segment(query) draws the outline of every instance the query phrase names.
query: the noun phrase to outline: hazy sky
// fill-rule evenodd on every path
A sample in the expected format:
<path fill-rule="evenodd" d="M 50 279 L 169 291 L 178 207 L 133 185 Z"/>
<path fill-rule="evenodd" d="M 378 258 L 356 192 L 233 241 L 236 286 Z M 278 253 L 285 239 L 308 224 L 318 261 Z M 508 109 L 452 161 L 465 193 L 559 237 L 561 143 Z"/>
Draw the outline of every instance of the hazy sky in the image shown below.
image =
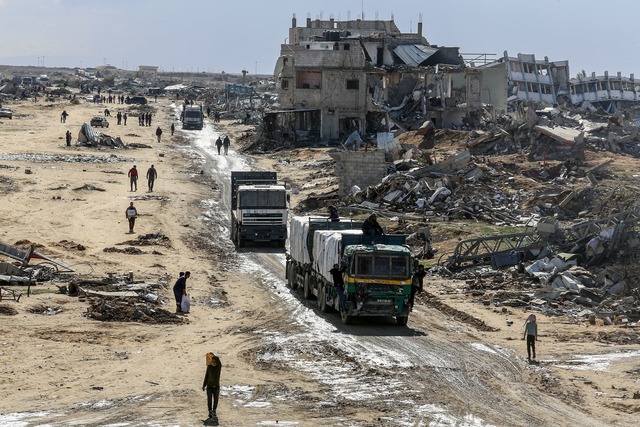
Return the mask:
<path fill-rule="evenodd" d="M 110 64 L 120 68 L 137 69 L 137 65 L 156 65 L 167 71 L 187 70 L 238 73 L 245 69 L 252 73 L 271 74 L 295 12 L 299 25 L 304 25 L 307 17 L 342 20 L 359 18 L 363 10 L 365 19 L 390 19 L 392 14 L 401 32 L 415 32 L 422 13 L 423 34 L 431 44 L 460 47 L 461 53 L 493 53 L 501 56 L 506 49 L 512 57 L 519 53 L 534 53 L 538 59 L 569 60 L 571 76 L 584 69 L 587 73 L 622 72 L 624 76 L 634 72 L 640 77 L 639 37 L 640 0 L 529 0 L 329 0 L 317 1 L 295 0 L 29 0 L 0 0 L 0 60 L 1 64 L 83 67 Z"/>

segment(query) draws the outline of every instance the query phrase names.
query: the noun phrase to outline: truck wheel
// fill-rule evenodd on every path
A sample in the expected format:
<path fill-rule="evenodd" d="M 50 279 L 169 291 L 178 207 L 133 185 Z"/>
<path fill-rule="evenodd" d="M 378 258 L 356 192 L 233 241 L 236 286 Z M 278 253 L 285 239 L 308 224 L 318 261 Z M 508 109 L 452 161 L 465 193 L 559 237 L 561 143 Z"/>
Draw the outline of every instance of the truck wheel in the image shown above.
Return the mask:
<path fill-rule="evenodd" d="M 341 309 L 340 313 L 341 317 L 341 320 L 343 324 L 348 325 L 352 323 L 353 321 L 353 316 L 347 315 L 348 311 Z"/>
<path fill-rule="evenodd" d="M 408 316 L 399 316 L 397 317 L 396 318 L 396 324 L 399 326 L 406 326 L 408 322 Z"/>
<path fill-rule="evenodd" d="M 311 282 L 310 284 L 311 279 L 311 275 L 308 273 L 305 274 L 303 289 L 303 295 L 305 299 L 311 299 L 313 295 L 311 288 Z"/>
<path fill-rule="evenodd" d="M 322 313 L 327 313 L 329 310 L 326 300 L 326 289 L 324 285 L 320 285 L 319 289 L 318 290 L 318 304 L 319 308 Z"/>
<path fill-rule="evenodd" d="M 295 267 L 293 263 L 289 263 L 287 271 L 287 285 L 290 289 L 294 290 L 298 287 L 296 274 Z"/>

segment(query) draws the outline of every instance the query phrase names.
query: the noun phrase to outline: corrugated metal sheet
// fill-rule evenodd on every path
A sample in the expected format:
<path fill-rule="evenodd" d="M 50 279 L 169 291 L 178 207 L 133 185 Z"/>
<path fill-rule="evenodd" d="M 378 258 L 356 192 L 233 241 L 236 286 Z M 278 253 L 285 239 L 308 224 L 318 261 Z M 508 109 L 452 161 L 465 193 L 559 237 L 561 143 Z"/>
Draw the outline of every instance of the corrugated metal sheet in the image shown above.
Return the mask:
<path fill-rule="evenodd" d="M 423 45 L 401 45 L 394 48 L 394 53 L 407 65 L 414 66 L 418 66 L 424 62 L 430 57 L 438 51 L 438 49 Z"/>

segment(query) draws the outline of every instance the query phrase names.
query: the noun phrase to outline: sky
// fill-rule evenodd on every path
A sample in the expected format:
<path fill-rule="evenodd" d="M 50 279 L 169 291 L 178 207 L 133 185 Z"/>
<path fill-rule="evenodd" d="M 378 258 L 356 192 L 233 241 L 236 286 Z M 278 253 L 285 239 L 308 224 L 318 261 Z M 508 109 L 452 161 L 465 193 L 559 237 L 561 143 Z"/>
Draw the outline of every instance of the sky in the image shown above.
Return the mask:
<path fill-rule="evenodd" d="M 634 0 L 443 0 L 324 0 L 320 1 L 290 0 L 0 0 L 0 64 L 58 67 L 93 67 L 107 64 L 135 71 L 139 65 L 156 65 L 163 71 L 195 71 L 239 73 L 246 69 L 250 74 L 272 74 L 280 51 L 280 45 L 286 42 L 293 15 L 297 17 L 298 26 L 304 25 L 306 18 L 343 20 L 360 18 L 388 20 L 393 17 L 401 32 L 416 32 L 421 15 L 424 35 L 430 44 L 459 47 L 461 53 L 487 53 L 502 56 L 505 49 L 511 57 L 520 53 L 535 54 L 536 58 L 554 61 L 569 60 L 571 76 L 581 71 L 627 75 L 640 72 L 640 38 L 637 34 L 640 1 Z"/>

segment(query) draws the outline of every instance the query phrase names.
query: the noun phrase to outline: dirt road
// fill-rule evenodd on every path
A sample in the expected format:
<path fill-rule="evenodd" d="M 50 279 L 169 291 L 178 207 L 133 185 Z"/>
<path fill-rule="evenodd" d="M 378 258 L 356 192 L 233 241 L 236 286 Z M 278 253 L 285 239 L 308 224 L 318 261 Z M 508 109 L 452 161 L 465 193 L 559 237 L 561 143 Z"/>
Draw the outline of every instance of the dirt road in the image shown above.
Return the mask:
<path fill-rule="evenodd" d="M 246 248 L 237 252 L 229 240 L 229 171 L 250 168 L 252 162 L 236 154 L 233 145 L 229 156 L 216 156 L 211 148 L 218 131 L 236 135 L 240 128 L 225 122 L 219 127 L 180 133 L 170 146 L 154 147 L 152 151 L 127 153 L 121 162 L 149 162 L 164 159 L 157 191 L 162 200 L 144 200 L 152 213 L 140 228 L 154 220 L 154 230 L 166 231 L 172 238 L 173 249 L 133 256 L 102 253 L 102 248 L 124 239 L 103 219 L 105 208 L 117 213 L 128 197 L 122 182 L 113 182 L 111 165 L 71 169 L 37 168 L 35 177 L 10 175 L 21 191 L 10 191 L 13 210 L 37 212 L 38 205 L 45 211 L 34 218 L 13 217 L 10 223 L 23 231 L 6 228 L 5 237 L 12 242 L 47 219 L 51 197 L 39 193 L 79 178 L 105 186 L 105 194 L 88 194 L 71 200 L 61 212 L 76 212 L 80 203 L 89 205 L 93 224 L 73 215 L 75 225 L 49 223 L 33 233 L 45 243 L 56 242 L 66 236 L 89 246 L 89 254 L 60 251 L 56 254 L 77 261 L 90 260 L 98 272 L 135 269 L 138 274 L 165 284 L 162 293 L 170 310 L 173 272 L 187 265 L 193 273 L 189 286 L 193 305 L 187 324 L 167 325 L 97 322 L 83 316 L 88 303 L 55 293 L 53 284 L 24 299 L 16 316 L 3 316 L 0 326 L 0 424 L 13 426 L 120 425 L 201 425 L 206 413 L 205 396 L 200 388 L 206 351 L 215 351 L 223 361 L 220 420 L 226 426 L 278 425 L 323 426 L 458 426 L 511 425 L 516 426 L 635 425 L 620 412 L 594 411 L 585 405 L 586 394 L 567 381 L 561 381 L 553 367 L 559 360 L 544 360 L 540 365 L 528 365 L 508 342 L 520 332 L 486 332 L 430 305 L 418 304 L 406 327 L 399 327 L 389 318 L 372 319 L 344 327 L 336 313 L 321 314 L 314 303 L 284 286 L 284 251 L 273 248 Z M 20 136 L 33 126 L 28 115 L 12 122 Z M 163 104 L 159 119 L 165 126 L 176 117 L 174 108 Z M 61 308 L 57 315 L 45 317 L 28 310 L 40 306 Z M 4 157 L 3 162 L 22 167 L 29 159 Z M 43 122 L 36 122 L 38 131 L 50 132 Z M 56 120 L 55 114 L 43 109 L 38 112 Z M 11 154 L 21 151 L 18 143 L 10 147 Z M 42 179 L 53 169 L 55 179 Z M 5 219 L 12 211 L 5 207 Z"/>

